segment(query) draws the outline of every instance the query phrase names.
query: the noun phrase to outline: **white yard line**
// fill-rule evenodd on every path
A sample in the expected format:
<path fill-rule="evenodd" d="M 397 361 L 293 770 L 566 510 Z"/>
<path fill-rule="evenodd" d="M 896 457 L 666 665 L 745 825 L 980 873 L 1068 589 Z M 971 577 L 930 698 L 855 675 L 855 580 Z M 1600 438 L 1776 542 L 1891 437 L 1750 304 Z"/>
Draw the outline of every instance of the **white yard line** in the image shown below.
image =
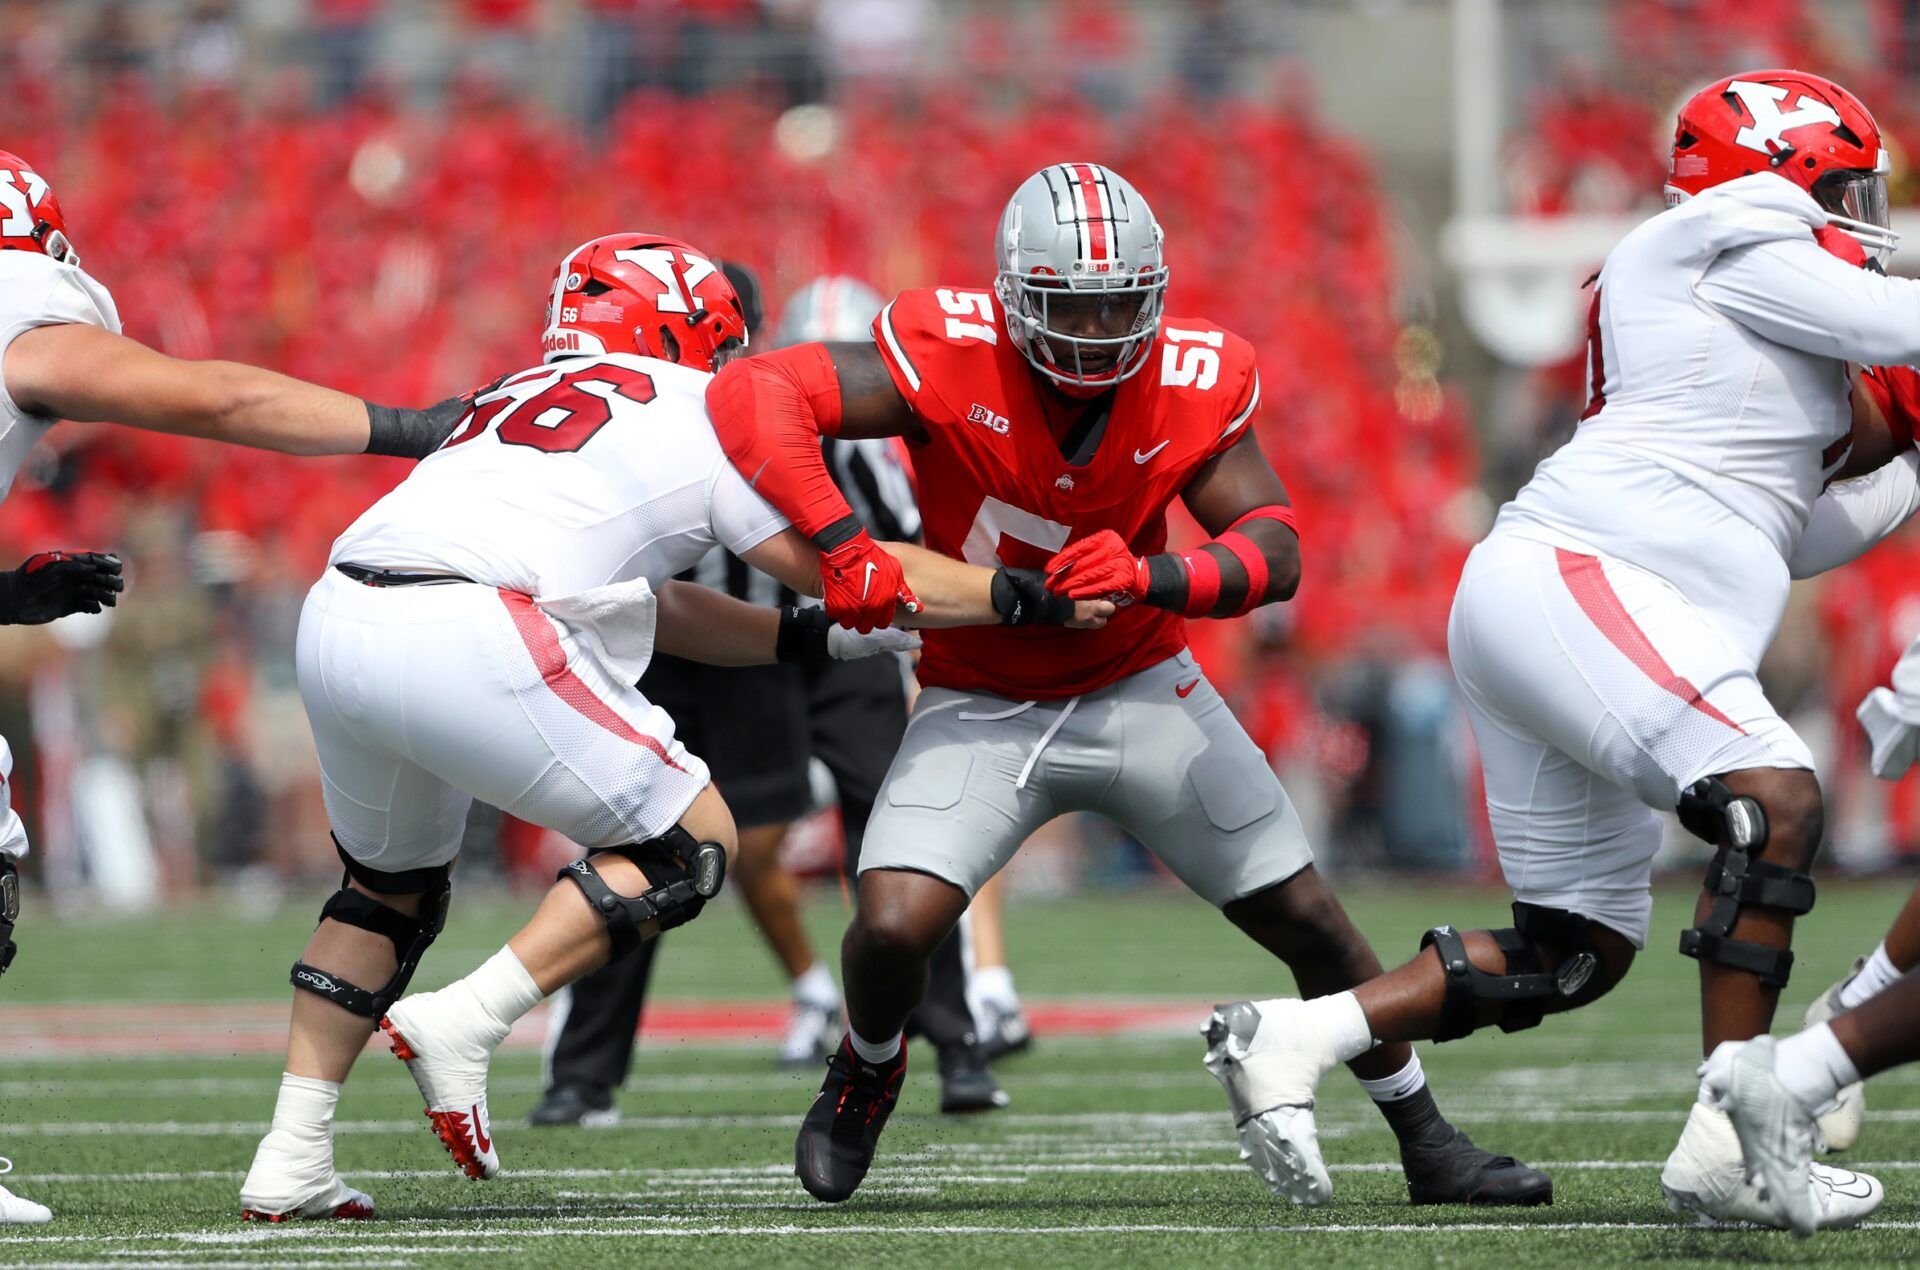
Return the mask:
<path fill-rule="evenodd" d="M 539 1226 L 502 1226 L 497 1233 L 514 1241 L 603 1235 L 650 1239 L 888 1236 L 914 1238 L 923 1236 L 1013 1238 L 1159 1234 L 1202 1235 L 1277 1235 L 1326 1236 L 1413 1233 L 1426 1235 L 1517 1234 L 1532 1236 L 1634 1231 L 1686 1232 L 1698 1229 L 1681 1222 L 1430 1222 L 1377 1222 L 1349 1224 L 1235 1225 L 1158 1223 L 1102 1223 L 1025 1226 L 955 1224 L 898 1226 L 873 1224 L 809 1225 L 795 1223 L 696 1225 L 668 1215 L 652 1214 L 626 1219 L 600 1216 L 554 1220 Z M 101 1244 L 183 1244 L 198 1247 L 255 1247 L 266 1244 L 339 1245 L 348 1252 L 344 1241 L 367 1238 L 366 1232 L 323 1225 L 290 1225 L 269 1230 L 163 1232 L 141 1236 L 58 1235 L 0 1238 L 0 1247 Z M 409 1228 L 403 1224 L 387 1224 L 379 1231 L 380 1250 L 392 1254 L 394 1242 L 427 1244 L 444 1240 L 474 1240 L 473 1226 Z M 1920 1221 L 1864 1222 L 1859 1231 L 1920 1231 Z M 508 1251 L 502 1244 L 468 1245 L 472 1251 Z"/>
<path fill-rule="evenodd" d="M 1244 1171 L 1241 1163 L 1147 1162 L 1136 1164 L 1021 1163 L 995 1164 L 969 1159 L 955 1162 L 951 1174 L 922 1165 L 881 1163 L 871 1176 L 876 1183 L 929 1179 L 960 1183 L 1037 1173 L 1093 1173 L 1116 1172 L 1207 1173 Z M 780 1179 L 792 1175 L 788 1163 L 726 1167 L 648 1168 L 550 1168 L 506 1169 L 501 1179 L 558 1180 L 622 1179 L 691 1185 L 728 1186 Z M 14 1180 L 22 1185 L 144 1182 L 163 1183 L 243 1180 L 244 1170 L 151 1171 L 106 1173 L 30 1173 L 18 1169 Z M 1531 1161 L 1543 1171 L 1651 1171 L 1663 1167 L 1665 1160 L 1576 1159 Z M 433 1169 L 351 1170 L 342 1175 L 351 1180 L 413 1180 L 457 1177 L 451 1166 Z M 1920 1160 L 1847 1160 L 1845 1167 L 1863 1172 L 1920 1170 Z M 1400 1170 L 1399 1162 L 1330 1162 L 1331 1173 L 1390 1173 Z"/>

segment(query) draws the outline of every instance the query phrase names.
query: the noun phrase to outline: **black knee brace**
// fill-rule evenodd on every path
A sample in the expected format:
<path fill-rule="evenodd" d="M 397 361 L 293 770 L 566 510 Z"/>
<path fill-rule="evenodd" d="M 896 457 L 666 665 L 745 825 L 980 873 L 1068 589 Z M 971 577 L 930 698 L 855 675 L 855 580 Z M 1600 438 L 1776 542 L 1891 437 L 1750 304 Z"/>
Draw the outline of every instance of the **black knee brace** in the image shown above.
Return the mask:
<path fill-rule="evenodd" d="M 1421 947 L 1434 946 L 1447 976 L 1440 1026 L 1434 1040 L 1440 1043 L 1470 1035 L 1478 1026 L 1478 1004 L 1484 1000 L 1503 1003 L 1499 1025 L 1505 1033 L 1536 1027 L 1544 1017 L 1546 1001 L 1574 996 L 1587 985 L 1600 962 L 1590 943 L 1587 919 L 1573 912 L 1514 902 L 1515 927 L 1488 931 L 1505 957 L 1504 973 L 1494 974 L 1473 966 L 1459 932 L 1449 926 L 1436 927 L 1422 936 Z M 1546 943 L 1567 950 L 1551 972 L 1544 968 L 1537 944 Z"/>
<path fill-rule="evenodd" d="M 1681 954 L 1751 973 L 1771 987 L 1785 987 L 1794 961 L 1793 952 L 1730 937 L 1744 903 L 1795 915 L 1806 914 L 1815 905 L 1815 883 L 1808 874 L 1756 857 L 1769 840 L 1765 813 L 1756 799 L 1735 795 L 1720 779 L 1709 777 L 1693 784 L 1682 795 L 1677 813 L 1686 829 L 1718 847 L 1709 865 L 1702 888 L 1715 898 L 1708 915 L 1698 926 L 1681 932 Z"/>
<path fill-rule="evenodd" d="M 328 999 L 352 1013 L 376 1020 L 404 993 L 424 953 L 444 927 L 450 899 L 451 864 L 396 872 L 376 871 L 354 860 L 335 842 L 346 868 L 341 887 L 324 905 L 320 920 L 330 919 L 386 937 L 393 943 L 398 963 L 394 975 L 379 989 L 370 991 L 303 962 L 296 962 L 291 973 L 292 985 Z M 420 916 L 412 918 L 348 886 L 350 880 L 386 895 L 422 894 Z"/>
<path fill-rule="evenodd" d="M 698 842 L 685 829 L 676 824 L 655 840 L 604 849 L 622 855 L 642 869 L 650 888 L 637 897 L 623 897 L 607 886 L 590 860 L 593 852 L 561 869 L 556 877 L 574 882 L 607 926 L 614 958 L 623 955 L 641 942 L 638 927 L 656 919 L 662 932 L 692 921 L 723 884 L 726 866 L 725 851 L 718 843 Z"/>

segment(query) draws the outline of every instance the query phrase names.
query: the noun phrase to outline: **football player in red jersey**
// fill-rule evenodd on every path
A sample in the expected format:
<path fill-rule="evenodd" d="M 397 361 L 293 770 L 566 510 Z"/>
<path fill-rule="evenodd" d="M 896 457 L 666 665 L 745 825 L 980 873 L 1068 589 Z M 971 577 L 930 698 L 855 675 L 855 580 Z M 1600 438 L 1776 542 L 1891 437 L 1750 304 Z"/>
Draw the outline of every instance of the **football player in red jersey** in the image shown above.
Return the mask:
<path fill-rule="evenodd" d="M 796 1140 L 796 1170 L 808 1192 L 831 1203 L 849 1198 L 865 1175 L 905 1072 L 902 1024 L 925 988 L 927 955 L 1032 831 L 1062 812 L 1099 811 L 1134 833 L 1183 881 L 1291 967 L 1304 993 L 1336 993 L 1379 973 L 1379 962 L 1315 869 L 1300 821 L 1270 768 L 1186 650 L 1185 619 L 1233 617 L 1293 595 L 1301 569 L 1294 511 L 1248 426 L 1261 400 L 1254 356 L 1246 342 L 1206 321 L 1162 318 L 1167 277 L 1160 228 L 1137 190 L 1107 167 L 1080 163 L 1049 166 L 1020 185 L 998 225 L 996 286 L 904 291 L 875 320 L 875 343 L 807 344 L 727 366 L 708 387 L 709 412 L 731 460 L 820 550 L 830 613 L 858 630 L 885 623 L 911 597 L 896 563 L 867 539 L 820 461 L 819 435 L 905 437 L 919 477 L 926 546 L 977 565 L 996 566 L 1004 626 L 929 633 L 919 671 L 923 691 L 868 828 L 855 918 L 842 947 L 850 1029 Z M 1414 1202 L 1541 1203 L 1552 1195 L 1544 1174 L 1479 1149 L 1438 1113 L 1411 1048 L 1384 1045 L 1351 1064 L 1397 1133 Z M 1275 1192 L 1312 1205 L 1331 1197 L 1326 1171 L 1275 1151 L 1256 1117 L 1285 1100 L 1253 1092 L 1242 1109 L 1242 1136 Z M 1129 600 L 1102 632 L 1032 624 L 1034 615 L 1080 592 Z M 1195 552 L 1166 553 L 1166 509 L 1178 497 L 1215 539 Z"/>

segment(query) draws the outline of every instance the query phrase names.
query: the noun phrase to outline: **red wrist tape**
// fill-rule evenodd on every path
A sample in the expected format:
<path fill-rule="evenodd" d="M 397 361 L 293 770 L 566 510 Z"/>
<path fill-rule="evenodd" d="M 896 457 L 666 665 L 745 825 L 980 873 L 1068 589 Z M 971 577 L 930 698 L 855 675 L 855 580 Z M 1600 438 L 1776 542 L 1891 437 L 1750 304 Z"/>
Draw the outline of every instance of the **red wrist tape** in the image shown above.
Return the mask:
<path fill-rule="evenodd" d="M 1246 593 L 1240 604 L 1232 611 L 1231 616 L 1241 616 L 1255 608 L 1264 600 L 1269 580 L 1268 563 L 1261 549 L 1242 533 L 1231 529 L 1215 540 L 1215 544 L 1226 548 L 1243 567 L 1247 575 Z"/>
<path fill-rule="evenodd" d="M 1213 556 L 1202 549 L 1179 555 L 1188 575 L 1188 591 L 1186 603 L 1181 610 L 1183 616 L 1197 618 L 1209 616 L 1219 597 L 1222 581 L 1219 564 Z"/>

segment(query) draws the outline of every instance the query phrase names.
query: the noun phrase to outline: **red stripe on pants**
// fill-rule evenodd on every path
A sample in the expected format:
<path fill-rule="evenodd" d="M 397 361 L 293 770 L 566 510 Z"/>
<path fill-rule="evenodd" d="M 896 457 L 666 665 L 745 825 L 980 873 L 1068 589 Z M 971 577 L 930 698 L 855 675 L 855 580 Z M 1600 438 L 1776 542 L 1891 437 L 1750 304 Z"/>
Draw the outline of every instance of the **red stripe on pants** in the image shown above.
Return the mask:
<path fill-rule="evenodd" d="M 1691 682 L 1674 672 L 1640 627 L 1634 621 L 1607 580 L 1598 558 L 1555 548 L 1560 573 L 1574 599 L 1598 630 L 1654 683 L 1719 723 L 1745 736 L 1744 730 L 1707 700 Z"/>
<path fill-rule="evenodd" d="M 547 686 L 560 699 L 585 718 L 621 739 L 650 750 L 668 766 L 683 771 L 657 739 L 639 732 L 568 668 L 564 651 L 549 619 L 527 595 L 502 589 L 499 593 L 523 642 Z"/>

